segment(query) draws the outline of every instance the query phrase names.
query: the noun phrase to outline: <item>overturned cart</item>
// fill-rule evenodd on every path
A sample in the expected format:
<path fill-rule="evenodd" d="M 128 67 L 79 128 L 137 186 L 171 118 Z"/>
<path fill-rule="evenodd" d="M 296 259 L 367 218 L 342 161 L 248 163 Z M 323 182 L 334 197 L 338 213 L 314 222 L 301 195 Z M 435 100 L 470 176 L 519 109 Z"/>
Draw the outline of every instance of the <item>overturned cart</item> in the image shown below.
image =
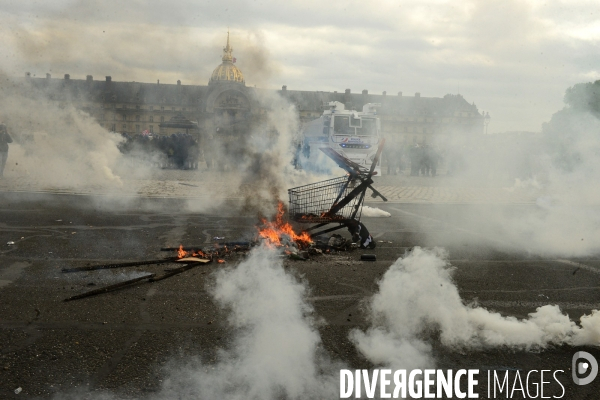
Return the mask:
<path fill-rule="evenodd" d="M 291 219 L 300 223 L 315 224 L 304 230 L 314 237 L 346 227 L 351 234 L 354 242 L 360 243 L 360 247 L 375 248 L 375 242 L 364 225 L 360 221 L 364 199 L 367 189 L 371 189 L 373 197 L 381 197 L 384 201 L 388 201 L 384 196 L 372 187 L 375 168 L 378 162 L 385 142 L 381 142 L 370 169 L 368 170 L 342 156 L 329 147 L 320 149 L 348 173 L 347 176 L 336 178 L 289 189 L 289 214 Z M 331 224 L 335 226 L 324 228 Z"/>

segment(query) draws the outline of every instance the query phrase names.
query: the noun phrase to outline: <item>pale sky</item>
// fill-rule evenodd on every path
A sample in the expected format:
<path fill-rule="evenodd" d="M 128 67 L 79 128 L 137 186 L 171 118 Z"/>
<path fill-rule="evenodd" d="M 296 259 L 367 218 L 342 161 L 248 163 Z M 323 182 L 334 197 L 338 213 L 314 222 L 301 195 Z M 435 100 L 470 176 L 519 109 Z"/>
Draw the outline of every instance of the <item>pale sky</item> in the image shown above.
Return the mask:
<path fill-rule="evenodd" d="M 290 90 L 344 91 L 349 88 L 356 94 L 367 88 L 369 93 L 394 95 L 401 91 L 408 97 L 419 91 L 424 97 L 441 97 L 448 93 L 459 93 L 492 116 L 489 132 L 517 130 L 540 131 L 542 123 L 563 106 L 562 99 L 566 88 L 574 84 L 600 79 L 600 1 L 469 0 L 453 1 L 432 0 L 384 1 L 275 1 L 181 0 L 177 2 L 161 0 L 113 0 L 91 1 L 55 0 L 0 0 L 0 58 L 3 71 L 12 76 L 24 76 L 26 70 L 42 78 L 48 72 L 59 79 L 68 72 L 72 79 L 83 79 L 89 74 L 102 81 L 107 74 L 117 81 L 176 83 L 179 78 L 185 84 L 206 84 L 213 69 L 219 65 L 228 27 L 237 63 L 250 86 L 278 88 L 286 84 Z"/>

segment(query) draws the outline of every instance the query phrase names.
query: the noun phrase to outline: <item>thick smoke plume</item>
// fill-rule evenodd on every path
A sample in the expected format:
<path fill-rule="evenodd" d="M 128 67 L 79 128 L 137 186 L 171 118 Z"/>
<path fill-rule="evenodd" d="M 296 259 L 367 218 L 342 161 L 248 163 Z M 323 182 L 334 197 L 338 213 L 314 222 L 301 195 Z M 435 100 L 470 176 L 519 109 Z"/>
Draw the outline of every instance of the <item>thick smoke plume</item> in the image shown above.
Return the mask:
<path fill-rule="evenodd" d="M 242 206 L 243 211 L 255 211 L 267 215 L 275 214 L 279 200 L 287 200 L 287 189 L 321 179 L 319 176 L 294 168 L 293 161 L 295 153 L 294 145 L 299 131 L 298 111 L 295 106 L 275 92 L 256 90 L 254 100 L 266 113 L 257 120 L 250 119 L 241 122 L 249 125 L 249 131 L 236 137 L 215 134 L 210 137 L 210 146 L 205 148 L 205 152 L 211 152 L 222 168 L 232 171 L 239 171 L 239 190 L 237 194 L 243 199 Z M 240 122 L 225 119 L 221 123 L 232 126 Z"/>
<path fill-rule="evenodd" d="M 439 333 L 439 339 L 444 346 L 474 350 L 501 346 L 517 349 L 542 349 L 552 345 L 568 344 L 573 345 L 600 345 L 600 312 L 594 310 L 591 315 L 581 317 L 581 327 L 576 324 L 555 305 L 547 305 L 539 308 L 523 321 L 513 317 L 506 317 L 477 306 L 464 304 L 451 277 L 452 268 L 446 260 L 447 254 L 441 249 L 427 250 L 416 247 L 407 256 L 396 261 L 385 274 L 379 284 L 379 292 L 370 300 L 369 309 L 372 326 L 366 331 L 355 330 L 350 333 L 352 339 L 362 354 L 375 364 L 386 365 L 396 368 L 416 368 L 430 366 L 434 363 L 426 336 Z"/>
<path fill-rule="evenodd" d="M 437 177 L 429 182 L 420 182 L 416 185 L 450 187 L 458 193 L 458 201 L 469 200 L 469 191 L 499 193 L 499 197 L 482 200 L 493 205 L 455 208 L 446 212 L 461 231 L 453 231 L 446 244 L 467 243 L 471 245 L 489 245 L 490 241 L 503 244 L 503 250 L 518 250 L 546 256 L 588 256 L 600 252 L 600 246 L 595 238 L 600 224 L 600 214 L 596 211 L 600 200 L 600 191 L 595 183 L 600 181 L 600 141 L 598 135 L 600 124 L 599 113 L 568 108 L 556 114 L 540 133 L 522 132 L 488 135 L 475 135 L 460 131 L 434 136 L 426 148 L 431 150 L 438 165 Z M 402 142 L 394 147 L 394 139 L 386 143 L 389 158 L 400 160 L 405 174 L 409 174 L 417 152 L 415 145 Z M 497 206 L 513 202 L 530 203 L 516 212 Z M 437 233 L 428 244 L 435 245 L 440 244 Z"/>
<path fill-rule="evenodd" d="M 186 365 L 169 366 L 160 391 L 145 398 L 152 400 L 191 399 L 253 399 L 257 400 L 335 398 L 338 394 L 339 369 L 344 367 L 329 360 L 322 347 L 321 339 L 316 329 L 312 314 L 314 310 L 305 300 L 308 294 L 306 285 L 284 270 L 279 253 L 269 248 L 261 247 L 253 250 L 248 257 L 238 265 L 218 272 L 211 290 L 214 300 L 228 315 L 228 323 L 233 335 L 228 347 L 220 350 L 214 363 L 206 363 L 199 359 L 190 360 Z M 85 399 L 104 400 L 114 400 L 122 398 L 108 392 L 94 393 L 75 391 L 71 393 L 57 395 L 57 400 Z"/>
<path fill-rule="evenodd" d="M 6 123 L 14 141 L 10 146 L 5 185 L 14 186 L 20 190 L 57 190 L 74 192 L 112 194 L 115 201 L 122 195 L 171 194 L 161 192 L 160 181 L 188 175 L 193 179 L 206 179 L 191 171 L 161 171 L 156 164 L 157 154 L 135 148 L 125 155 L 118 148 L 123 140 L 120 134 L 107 131 L 89 114 L 76 108 L 73 101 L 59 102 L 51 98 L 52 94 L 33 88 L 25 80 L 16 81 L 6 78 L 0 82 L 0 121 Z M 298 131 L 298 119 L 295 107 L 275 93 L 257 91 L 254 101 L 267 112 L 260 118 L 241 121 L 251 129 L 237 138 L 215 135 L 209 143 L 203 143 L 204 158 L 215 158 L 215 167 L 224 170 L 210 175 L 216 182 L 207 186 L 218 185 L 223 197 L 242 197 L 242 209 L 268 215 L 274 213 L 278 201 L 287 199 L 287 189 L 317 179 L 293 168 L 293 140 Z M 188 200 L 188 208 L 196 211 L 219 206 L 222 201 L 213 196 L 209 199 Z M 114 203 L 119 208 L 130 203 L 126 201 Z M 200 166 L 200 170 L 206 168 L 204 162 Z M 188 151 L 199 151 L 195 148 Z"/>
<path fill-rule="evenodd" d="M 247 259 L 236 266 L 218 272 L 211 290 L 214 300 L 227 314 L 232 336 L 228 346 L 218 352 L 217 361 L 208 363 L 198 359 L 167 368 L 166 378 L 159 392 L 146 398 L 155 400 L 179 399 L 295 399 L 336 398 L 339 394 L 339 370 L 347 367 L 340 361 L 330 360 L 325 352 L 312 315 L 315 310 L 305 301 L 308 294 L 307 286 L 285 270 L 276 251 L 263 247 L 253 250 Z M 600 311 L 581 317 L 580 327 L 554 305 L 541 306 L 526 319 L 506 317 L 477 306 L 464 304 L 452 279 L 452 268 L 446 260 L 447 253 L 440 249 L 429 250 L 414 248 L 411 253 L 395 262 L 385 274 L 379 284 L 379 291 L 371 298 L 368 306 L 370 326 L 366 331 L 354 329 L 349 336 L 360 352 L 373 364 L 388 366 L 394 369 L 416 369 L 436 366 L 430 341 L 439 336 L 442 345 L 451 349 L 476 351 L 499 346 L 519 350 L 543 349 L 553 345 L 600 345 Z M 109 393 L 77 393 L 61 394 L 58 399 L 90 398 L 95 400 L 116 399 Z"/>
<path fill-rule="evenodd" d="M 117 146 L 121 139 L 118 135 L 106 131 L 88 114 L 78 110 L 69 102 L 62 104 L 50 101 L 46 95 L 30 87 L 24 86 L 3 75 L 0 80 L 0 118 L 8 127 L 14 141 L 10 146 L 9 156 L 5 172 L 16 179 L 25 179 L 46 185 L 71 188 L 85 184 L 89 186 L 98 185 L 111 188 L 120 188 L 124 183 L 115 171 L 121 157 Z"/>
<path fill-rule="evenodd" d="M 173 398 L 173 393 L 177 393 L 179 398 L 214 399 L 218 398 L 243 399 L 316 398 L 329 395 L 337 388 L 334 375 L 326 371 L 334 371 L 321 352 L 321 341 L 311 316 L 313 308 L 305 302 L 307 288 L 284 270 L 276 252 L 265 248 L 259 248 L 252 251 L 249 257 L 236 267 L 220 271 L 217 276 L 213 294 L 217 303 L 229 312 L 228 322 L 235 334 L 230 348 L 221 350 L 217 364 L 198 366 L 175 371 L 166 382 L 160 398 Z"/>

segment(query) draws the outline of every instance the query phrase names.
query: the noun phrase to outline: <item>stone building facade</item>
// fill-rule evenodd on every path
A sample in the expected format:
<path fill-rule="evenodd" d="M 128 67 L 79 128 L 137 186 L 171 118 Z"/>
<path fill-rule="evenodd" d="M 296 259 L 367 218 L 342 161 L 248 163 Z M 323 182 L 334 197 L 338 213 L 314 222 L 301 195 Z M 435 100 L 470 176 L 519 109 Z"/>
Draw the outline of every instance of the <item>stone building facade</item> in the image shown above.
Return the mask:
<path fill-rule="evenodd" d="M 71 79 L 67 73 L 63 79 L 56 79 L 47 74 L 45 78 L 34 78 L 27 75 L 25 79 L 28 84 L 45 93 L 52 100 L 60 103 L 69 102 L 90 114 L 107 130 L 130 134 L 138 134 L 146 130 L 155 134 L 168 134 L 180 131 L 178 121 L 186 120 L 197 128 L 188 131 L 201 137 L 208 135 L 236 136 L 245 134 L 261 123 L 269 107 L 258 100 L 263 89 L 247 87 L 242 72 L 236 67 L 228 35 L 226 45 L 223 49 L 222 63 L 215 68 L 207 85 L 182 85 L 180 80 L 175 84 L 128 82 L 113 81 L 109 75 L 101 82 L 88 75 L 85 80 Z M 470 104 L 460 95 L 447 95 L 441 98 L 403 95 L 371 94 L 366 90 L 353 94 L 349 88 L 342 92 L 304 91 L 289 90 L 284 86 L 277 93 L 296 106 L 300 123 L 312 120 L 320 116 L 327 101 L 338 101 L 344 103 L 347 109 L 361 110 L 365 103 L 381 103 L 379 110 L 383 134 L 387 137 L 409 143 L 420 143 L 433 141 L 437 138 L 453 134 L 478 135 L 483 133 L 486 119 L 474 104 Z"/>

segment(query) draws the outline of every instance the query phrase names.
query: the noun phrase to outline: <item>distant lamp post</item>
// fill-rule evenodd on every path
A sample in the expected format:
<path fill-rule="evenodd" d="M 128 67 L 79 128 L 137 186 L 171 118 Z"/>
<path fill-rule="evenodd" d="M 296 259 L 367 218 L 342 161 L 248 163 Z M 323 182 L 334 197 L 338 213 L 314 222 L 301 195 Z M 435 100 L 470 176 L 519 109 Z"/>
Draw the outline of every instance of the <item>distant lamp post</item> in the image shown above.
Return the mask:
<path fill-rule="evenodd" d="M 490 122 L 491 117 L 490 117 L 488 112 L 486 112 L 484 116 L 484 130 L 485 134 L 488 134 L 488 126 Z"/>

